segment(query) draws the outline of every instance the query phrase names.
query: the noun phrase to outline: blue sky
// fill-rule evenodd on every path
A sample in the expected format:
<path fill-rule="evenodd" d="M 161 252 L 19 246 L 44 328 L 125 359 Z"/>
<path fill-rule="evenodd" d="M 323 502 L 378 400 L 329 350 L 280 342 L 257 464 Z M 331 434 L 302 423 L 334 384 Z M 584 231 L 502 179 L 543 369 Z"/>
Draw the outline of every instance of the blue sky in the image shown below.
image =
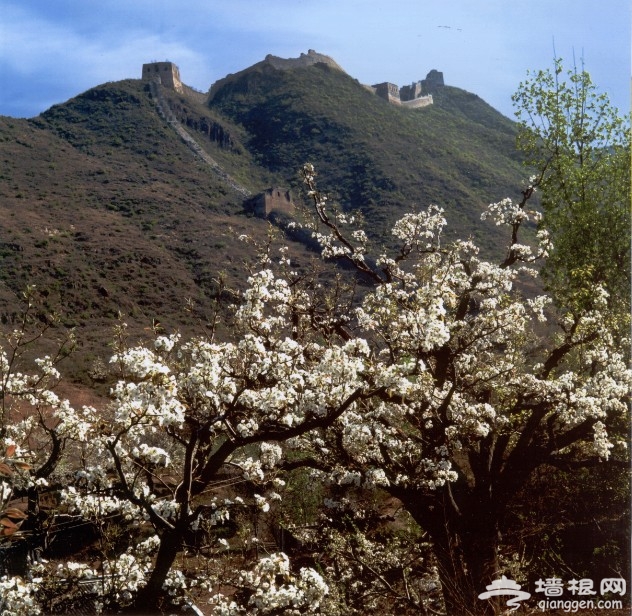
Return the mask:
<path fill-rule="evenodd" d="M 504 114 L 513 117 L 511 95 L 529 71 L 551 67 L 554 50 L 569 66 L 582 58 L 599 89 L 608 93 L 612 101 L 623 113 L 630 109 L 630 60 L 631 0 L 449 0 L 98 0 L 0 0 L 0 115 L 31 117 L 100 83 L 140 77 L 143 62 L 170 60 L 178 64 L 183 82 L 205 92 L 214 81 L 262 60 L 269 53 L 284 57 L 296 57 L 310 48 L 333 57 L 351 76 L 366 84 L 390 81 L 401 86 L 423 78 L 431 68 L 443 71 L 446 83 L 476 93 Z"/>

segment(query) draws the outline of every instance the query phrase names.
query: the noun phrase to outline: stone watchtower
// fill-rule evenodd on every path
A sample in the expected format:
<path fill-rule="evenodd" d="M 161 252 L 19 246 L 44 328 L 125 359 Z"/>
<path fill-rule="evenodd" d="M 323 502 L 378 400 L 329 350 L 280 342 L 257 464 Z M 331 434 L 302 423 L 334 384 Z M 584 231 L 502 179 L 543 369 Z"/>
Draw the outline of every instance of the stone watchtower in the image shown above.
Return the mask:
<path fill-rule="evenodd" d="M 256 197 L 253 201 L 255 215 L 261 217 L 266 218 L 273 213 L 280 213 L 290 215 L 294 214 L 294 205 L 290 191 L 277 187 L 272 187 Z"/>
<path fill-rule="evenodd" d="M 159 83 L 180 93 L 183 93 L 183 86 L 180 77 L 179 69 L 173 62 L 153 62 L 155 63 L 143 64 L 142 71 L 142 81 L 153 81 Z"/>
<path fill-rule="evenodd" d="M 444 86 L 444 77 L 442 72 L 432 69 L 427 75 L 425 79 L 421 81 L 422 87 L 424 93 L 431 93 Z"/>
<path fill-rule="evenodd" d="M 395 103 L 400 103 L 400 91 L 398 85 L 387 82 L 383 83 L 377 84 L 372 87 L 376 95 L 390 102 Z"/>
<path fill-rule="evenodd" d="M 438 89 L 444 85 L 443 77 L 443 73 L 433 69 L 427 74 L 426 79 L 414 83 L 409 86 L 404 86 L 400 88 L 395 84 L 387 82 L 382 83 L 371 86 L 371 90 L 378 96 L 393 104 L 400 105 L 409 108 L 416 108 L 428 106 L 433 104 L 433 98 L 431 92 Z"/>

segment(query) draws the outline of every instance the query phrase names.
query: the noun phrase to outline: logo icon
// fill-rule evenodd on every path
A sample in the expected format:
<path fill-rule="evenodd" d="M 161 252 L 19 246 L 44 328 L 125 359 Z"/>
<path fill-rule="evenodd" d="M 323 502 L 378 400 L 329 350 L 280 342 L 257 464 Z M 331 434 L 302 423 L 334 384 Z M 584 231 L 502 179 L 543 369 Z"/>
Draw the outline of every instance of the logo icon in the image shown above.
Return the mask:
<path fill-rule="evenodd" d="M 491 584 L 486 586 L 487 590 L 479 595 L 479 599 L 488 599 L 494 596 L 514 596 L 507 601 L 507 605 L 513 611 L 520 607 L 520 601 L 525 600 L 530 598 L 531 594 L 521 590 L 521 586 L 519 585 L 513 580 L 507 578 L 503 575 L 500 579 L 494 580 Z"/>

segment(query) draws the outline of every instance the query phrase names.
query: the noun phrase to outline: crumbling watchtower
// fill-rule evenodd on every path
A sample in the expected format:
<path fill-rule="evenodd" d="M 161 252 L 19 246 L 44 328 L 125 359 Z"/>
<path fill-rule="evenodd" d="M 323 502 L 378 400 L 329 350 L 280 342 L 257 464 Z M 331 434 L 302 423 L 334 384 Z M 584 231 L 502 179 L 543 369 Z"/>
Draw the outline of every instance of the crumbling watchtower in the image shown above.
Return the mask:
<path fill-rule="evenodd" d="M 142 71 L 142 81 L 153 81 L 181 93 L 183 92 L 183 86 L 180 77 L 179 69 L 173 62 L 155 62 L 147 64 L 143 64 Z"/>
<path fill-rule="evenodd" d="M 255 197 L 253 201 L 254 211 L 255 215 L 259 217 L 266 218 L 273 213 L 279 213 L 287 215 L 293 215 L 295 206 L 290 191 L 277 187 L 272 187 Z"/>

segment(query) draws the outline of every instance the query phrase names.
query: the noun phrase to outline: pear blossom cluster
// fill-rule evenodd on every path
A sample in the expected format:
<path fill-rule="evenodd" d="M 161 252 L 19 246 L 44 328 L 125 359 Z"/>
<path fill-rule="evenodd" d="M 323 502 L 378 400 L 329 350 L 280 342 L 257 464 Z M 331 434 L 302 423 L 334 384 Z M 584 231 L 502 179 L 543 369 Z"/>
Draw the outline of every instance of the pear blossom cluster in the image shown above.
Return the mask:
<path fill-rule="evenodd" d="M 37 600 L 36 595 L 38 584 L 37 578 L 28 582 L 17 576 L 10 577 L 4 575 L 0 580 L 0 613 L 7 616 L 36 616 L 42 613 L 42 611 Z"/>
<path fill-rule="evenodd" d="M 81 602 L 81 597 L 91 596 L 98 614 L 109 609 L 116 609 L 130 604 L 138 591 L 146 584 L 148 574 L 151 570 L 152 560 L 160 544 L 159 536 L 154 535 L 131 546 L 117 557 L 105 559 L 97 569 L 85 563 L 71 561 L 54 564 L 44 561 L 32 565 L 28 583 L 19 577 L 3 578 L 0 582 L 4 604 L 0 604 L 6 611 L 1 613 L 30 614 L 42 613 L 40 604 L 48 602 L 58 593 L 62 591 L 69 597 L 74 592 Z M 182 572 L 175 568 L 170 571 L 163 588 L 171 598 L 174 605 L 179 604 L 182 600 L 188 584 Z"/>
<path fill-rule="evenodd" d="M 238 588 L 247 590 L 248 600 L 242 603 L 218 593 L 211 598 L 213 616 L 237 616 L 243 614 L 261 615 L 282 613 L 291 616 L 299 616 L 305 614 L 320 614 L 322 602 L 330 590 L 321 575 L 311 568 L 301 568 L 297 576 L 291 572 L 289 557 L 281 552 L 260 559 L 252 570 L 241 571 L 237 584 Z"/>
<path fill-rule="evenodd" d="M 392 235 L 402 241 L 407 248 L 422 251 L 434 250 L 439 244 L 441 234 L 448 221 L 444 217 L 444 210 L 432 204 L 426 211 L 405 214 L 402 218 L 395 223 L 392 230 Z"/>
<path fill-rule="evenodd" d="M 392 536 L 386 539 L 373 535 L 362 518 L 370 517 L 370 511 L 357 511 L 354 516 L 362 530 L 356 527 L 352 530 L 337 528 L 335 523 L 331 523 L 328 529 L 325 525 L 318 533 L 318 542 L 324 546 L 328 563 L 325 574 L 330 583 L 330 598 L 346 608 L 341 613 L 431 613 L 440 611 L 440 583 L 436 568 L 431 562 L 430 544 L 418 541 L 404 531 L 400 537 Z M 339 508 L 349 515 L 354 515 L 348 506 L 341 503 Z"/>

